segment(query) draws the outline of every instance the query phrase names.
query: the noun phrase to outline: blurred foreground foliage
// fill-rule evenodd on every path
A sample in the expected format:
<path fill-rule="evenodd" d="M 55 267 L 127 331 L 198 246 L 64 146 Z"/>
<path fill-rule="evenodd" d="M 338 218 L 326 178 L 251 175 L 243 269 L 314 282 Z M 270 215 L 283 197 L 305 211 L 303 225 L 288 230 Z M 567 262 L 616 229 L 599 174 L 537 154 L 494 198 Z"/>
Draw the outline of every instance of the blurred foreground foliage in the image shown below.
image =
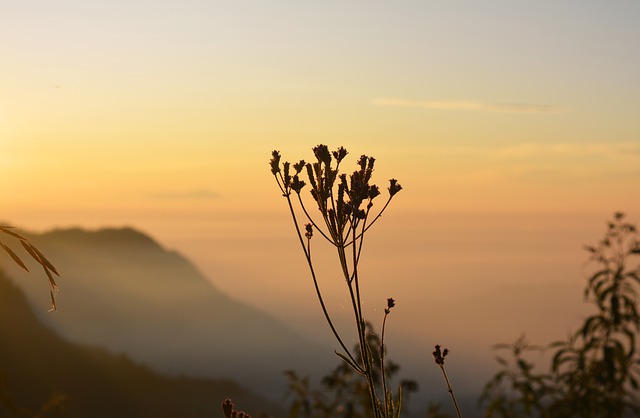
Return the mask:
<path fill-rule="evenodd" d="M 45 257 L 43 253 L 24 236 L 15 231 L 14 227 L 6 225 L 0 225 L 0 231 L 4 236 L 19 242 L 23 250 L 42 267 L 49 281 L 51 305 L 51 311 L 55 311 L 57 307 L 55 298 L 55 294 L 58 290 L 57 284 L 53 276 L 60 276 L 54 265 Z M 14 262 L 26 271 L 30 271 L 22 259 L 11 247 L 0 239 L 0 247 L 12 258 Z"/>
<path fill-rule="evenodd" d="M 484 417 L 538 417 L 542 418 L 571 417 L 597 418 L 606 417 L 640 417 L 639 383 L 640 363 L 637 339 L 640 328 L 640 319 L 637 296 L 640 284 L 640 236 L 635 225 L 627 222 L 623 213 L 617 212 L 608 224 L 604 236 L 597 244 L 585 246 L 596 269 L 588 279 L 584 292 L 586 300 L 595 307 L 595 312 L 587 317 L 579 328 L 569 335 L 566 341 L 554 342 L 545 347 L 530 345 L 523 335 L 514 344 L 499 344 L 494 348 L 510 350 L 512 361 L 499 356 L 498 361 L 503 367 L 485 386 L 480 401 L 486 408 Z M 526 354 L 532 351 L 547 351 L 552 354 L 547 373 L 540 373 L 534 370 L 535 365 L 526 358 Z"/>
<path fill-rule="evenodd" d="M 502 368 L 486 383 L 479 401 L 485 418 L 571 418 L 640 417 L 640 356 L 638 352 L 638 335 L 640 331 L 640 315 L 638 311 L 638 291 L 640 287 L 640 235 L 636 226 L 628 222 L 624 214 L 619 212 L 609 221 L 603 238 L 594 245 L 585 246 L 590 261 L 595 267 L 588 278 L 584 291 L 585 300 L 594 307 L 593 313 L 587 316 L 580 327 L 568 335 L 567 339 L 542 346 L 530 344 L 524 335 L 511 344 L 497 344 L 494 348 L 507 351 L 510 355 L 496 358 Z M 322 379 L 322 390 L 311 390 L 308 377 L 299 377 L 294 371 L 286 371 L 289 382 L 289 394 L 294 396 L 289 408 L 289 418 L 364 418 L 372 415 L 364 380 L 357 375 L 346 364 L 342 364 Z M 535 364 L 529 360 L 529 354 L 536 352 L 551 353 L 547 372 L 538 372 Z M 430 404 L 426 414 L 427 418 L 449 418 L 453 416 L 440 404 Z M 405 402 L 408 393 L 418 389 L 414 382 L 404 380 L 401 384 Z M 399 367 L 391 362 L 388 377 L 396 373 Z M 379 338 L 374 334 L 369 333 L 371 339 Z"/>
<path fill-rule="evenodd" d="M 367 418 L 373 416 L 373 411 L 369 396 L 369 389 L 365 380 L 351 367 L 345 362 L 341 360 L 339 365 L 321 380 L 322 390 L 312 390 L 308 377 L 302 377 L 292 370 L 284 371 L 289 381 L 289 389 L 288 394 L 293 397 L 289 410 L 288 418 Z M 418 390 L 418 384 L 412 380 L 400 380 L 399 385 L 399 401 L 405 409 L 411 393 Z M 400 369 L 399 364 L 386 359 L 385 370 L 386 377 L 389 382 L 395 377 Z M 372 347 L 379 347 L 381 343 L 380 337 L 373 331 L 371 324 L 366 323 L 368 345 Z M 372 350 L 374 367 L 373 372 L 373 377 L 377 382 L 381 382 L 381 373 L 379 352 Z M 357 345 L 354 350 L 355 359 L 360 361 L 360 351 Z"/>

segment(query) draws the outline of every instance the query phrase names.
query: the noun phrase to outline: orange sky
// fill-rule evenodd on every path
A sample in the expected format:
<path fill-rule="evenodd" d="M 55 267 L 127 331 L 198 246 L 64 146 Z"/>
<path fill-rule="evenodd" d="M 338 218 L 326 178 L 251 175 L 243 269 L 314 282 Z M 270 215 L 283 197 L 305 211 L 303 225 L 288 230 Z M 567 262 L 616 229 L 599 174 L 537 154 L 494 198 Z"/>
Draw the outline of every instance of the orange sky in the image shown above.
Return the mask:
<path fill-rule="evenodd" d="M 260 200 L 260 209 L 273 208 L 265 162 L 275 147 L 290 159 L 305 158 L 315 144 L 344 145 L 354 154 L 367 153 L 379 158 L 379 175 L 401 178 L 410 192 L 403 196 L 412 208 L 455 210 L 465 208 L 550 211 L 639 209 L 638 198 L 627 193 L 638 183 L 640 150 L 638 108 L 637 6 L 630 1 L 611 8 L 597 2 L 537 3 L 500 8 L 497 3 L 451 5 L 423 2 L 363 8 L 329 3 L 322 7 L 283 1 L 268 7 L 258 2 L 227 6 L 190 1 L 176 5 L 146 2 L 106 4 L 63 1 L 53 9 L 46 1 L 3 4 L 0 33 L 7 42 L 0 61 L 0 168 L 9 180 L 2 183 L 2 207 L 14 222 L 32 222 L 32 217 L 21 219 L 19 210 L 37 207 L 89 211 L 97 207 L 119 211 L 125 223 L 129 209 L 177 205 L 182 210 L 234 210 Z"/>
<path fill-rule="evenodd" d="M 63 0 L 54 3 L 34 0 L 0 5 L 0 69 L 0 218 L 19 226 L 38 229 L 74 225 L 91 227 L 134 225 L 190 257 L 223 289 L 286 319 L 288 301 L 300 309 L 309 305 L 308 282 L 290 280 L 305 273 L 300 259 L 281 275 L 283 246 L 288 258 L 298 256 L 284 205 L 267 167 L 272 149 L 280 149 L 286 160 L 310 159 L 313 145 L 345 146 L 351 153 L 347 168 L 363 153 L 376 156 L 379 185 L 396 176 L 404 188 L 379 229 L 378 244 L 393 242 L 403 251 L 386 253 L 403 260 L 396 271 L 398 299 L 412 303 L 412 315 L 427 316 L 415 295 L 429 290 L 445 271 L 453 294 L 503 289 L 521 266 L 545 266 L 537 275 L 559 280 L 552 267 L 580 276 L 581 244 L 599 238 L 601 224 L 617 209 L 628 212 L 632 221 L 640 216 L 640 127 L 637 116 L 640 109 L 639 3 L 625 0 L 613 5 L 596 1 L 540 2 L 373 2 L 198 2 L 83 2 Z M 477 275 L 499 287 L 473 287 Z M 467 239 L 483 250 L 484 261 L 476 259 Z M 528 252 L 526 244 L 534 236 L 537 244 Z M 264 300 L 264 292 L 273 290 L 274 300 Z M 569 251 L 564 264 L 556 252 Z M 247 265 L 246 259 L 260 260 L 259 266 Z M 539 287 L 531 273 L 526 282 Z"/>

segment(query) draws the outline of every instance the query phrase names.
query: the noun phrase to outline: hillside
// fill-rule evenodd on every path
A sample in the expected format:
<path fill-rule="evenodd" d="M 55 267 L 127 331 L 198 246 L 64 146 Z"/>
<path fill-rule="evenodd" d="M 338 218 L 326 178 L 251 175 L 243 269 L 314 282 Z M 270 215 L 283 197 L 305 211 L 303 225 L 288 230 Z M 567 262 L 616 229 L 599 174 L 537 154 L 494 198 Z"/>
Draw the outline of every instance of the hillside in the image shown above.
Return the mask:
<path fill-rule="evenodd" d="M 7 257 L 0 257 L 0 261 L 16 284 L 24 290 L 39 319 L 58 334 L 71 341 L 105 347 L 111 351 L 125 353 L 133 359 L 164 373 L 201 377 L 232 378 L 261 393 L 280 398 L 284 392 L 286 381 L 281 371 L 292 368 L 308 374 L 310 363 L 318 370 L 326 370 L 334 361 L 331 351 L 307 342 L 275 319 L 246 305 L 237 302 L 219 291 L 186 259 L 178 253 L 166 250 L 148 236 L 130 228 L 89 231 L 74 229 L 57 230 L 30 237 L 55 265 L 61 274 L 58 312 L 47 314 L 48 292 L 45 276 L 34 267 L 31 274 L 22 271 Z"/>
<path fill-rule="evenodd" d="M 63 405 L 66 417 L 137 417 L 219 417 L 219 403 L 226 397 L 231 397 L 239 405 L 257 415 L 259 410 L 281 416 L 281 410 L 230 380 L 211 380 L 181 377 L 171 378 L 162 376 L 145 367 L 135 363 L 126 355 L 114 355 L 103 349 L 75 344 L 63 340 L 41 324 L 30 310 L 23 293 L 0 272 L 0 333 L 2 340 L 0 347 L 0 416 L 6 416 L 1 383 L 5 384 L 8 397 L 18 406 L 37 411 L 51 396 L 62 395 L 67 399 Z"/>

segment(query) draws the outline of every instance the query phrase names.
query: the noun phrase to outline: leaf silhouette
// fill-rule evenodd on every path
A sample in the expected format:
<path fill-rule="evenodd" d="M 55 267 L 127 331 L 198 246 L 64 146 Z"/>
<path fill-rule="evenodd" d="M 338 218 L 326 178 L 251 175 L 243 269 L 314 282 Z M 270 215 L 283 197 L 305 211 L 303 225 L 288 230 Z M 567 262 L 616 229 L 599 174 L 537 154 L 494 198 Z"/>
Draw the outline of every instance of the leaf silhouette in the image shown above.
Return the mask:
<path fill-rule="evenodd" d="M 24 270 L 29 271 L 27 267 L 15 252 L 9 247 L 0 241 L 0 245 L 12 258 L 18 265 L 24 269 Z"/>

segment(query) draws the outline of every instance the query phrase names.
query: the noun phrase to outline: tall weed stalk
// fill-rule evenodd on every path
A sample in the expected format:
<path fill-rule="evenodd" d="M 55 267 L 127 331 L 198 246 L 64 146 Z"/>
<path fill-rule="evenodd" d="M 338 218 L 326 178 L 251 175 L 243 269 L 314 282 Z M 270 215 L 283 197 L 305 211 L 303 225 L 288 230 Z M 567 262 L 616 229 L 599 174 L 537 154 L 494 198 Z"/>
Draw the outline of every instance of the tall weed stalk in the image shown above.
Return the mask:
<path fill-rule="evenodd" d="M 379 187 L 371 182 L 375 161 L 373 157 L 363 155 L 358 159 L 356 170 L 349 175 L 340 172 L 341 163 L 347 155 L 347 150 L 341 147 L 331 152 L 326 145 L 319 145 L 313 148 L 315 161 L 308 163 L 302 160 L 296 163 L 282 162 L 280 152 L 273 151 L 270 163 L 271 172 L 288 206 L 299 242 L 308 266 L 318 300 L 327 323 L 341 349 L 337 354 L 356 372 L 366 380 L 374 418 L 399 417 L 401 409 L 401 394 L 394 398 L 392 391 L 388 390 L 384 369 L 384 336 L 379 347 L 372 347 L 369 343 L 362 299 L 361 278 L 359 264 L 366 233 L 379 219 L 394 197 L 402 188 L 396 179 L 391 179 L 387 188 L 388 194 L 385 202 L 377 213 L 373 211 L 374 201 L 381 193 Z M 337 329 L 324 300 L 313 258 L 311 242 L 314 235 L 320 235 L 334 248 L 349 298 L 359 344 L 359 356 L 353 356 L 345 344 L 345 339 Z M 317 210 L 316 215 L 312 216 L 313 211 L 305 202 L 301 192 L 307 185 L 303 177 L 309 182 L 311 199 Z M 393 299 L 388 299 L 383 324 L 383 336 L 386 318 L 394 304 Z M 377 356 L 380 360 L 380 382 L 375 375 L 374 360 Z M 379 356 L 374 355 L 373 350 L 380 350 Z"/>

